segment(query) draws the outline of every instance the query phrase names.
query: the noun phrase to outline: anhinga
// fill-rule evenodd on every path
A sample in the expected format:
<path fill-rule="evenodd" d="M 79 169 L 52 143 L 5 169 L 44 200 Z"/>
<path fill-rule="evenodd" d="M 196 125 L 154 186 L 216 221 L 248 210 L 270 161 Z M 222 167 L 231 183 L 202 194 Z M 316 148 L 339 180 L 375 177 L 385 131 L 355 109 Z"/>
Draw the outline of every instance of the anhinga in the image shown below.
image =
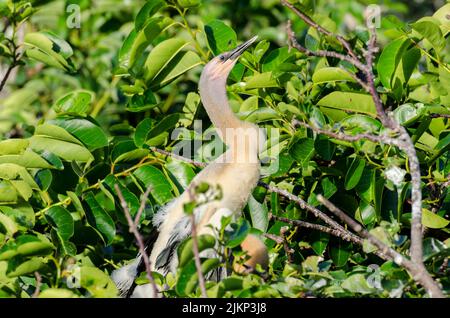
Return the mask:
<path fill-rule="evenodd" d="M 220 229 L 222 217 L 232 215 L 236 216 L 240 215 L 260 177 L 260 162 L 258 158 L 263 135 L 257 125 L 243 121 L 236 117 L 229 105 L 226 89 L 226 83 L 228 76 L 238 59 L 249 46 L 254 43 L 257 37 L 254 37 L 231 51 L 223 53 L 215 57 L 205 65 L 200 78 L 199 90 L 202 103 L 206 110 L 208 115 L 218 132 L 220 137 L 227 146 L 228 150 L 204 168 L 192 181 L 189 187 L 204 183 L 220 187 L 222 195 L 220 199 L 214 200 L 201 205 L 194 210 L 197 231 L 198 235 L 215 233 L 214 228 Z M 176 249 L 181 242 L 191 235 L 191 218 L 184 212 L 184 204 L 191 201 L 189 188 L 181 196 L 175 199 L 164 207 L 154 216 L 153 223 L 159 234 L 153 246 L 147 246 L 151 251 L 150 256 L 151 270 L 159 272 L 164 275 L 170 272 L 175 272 L 178 264 Z M 134 280 L 139 272 L 143 270 L 141 256 L 133 262 L 115 271 L 112 276 L 122 296 L 141 297 L 154 297 L 149 284 L 134 286 Z M 250 258 L 244 264 L 250 269 L 259 264 L 265 267 L 268 263 L 267 250 L 263 242 L 253 235 L 248 235 L 246 240 L 240 245 Z M 201 255 L 214 256 L 206 253 Z"/>

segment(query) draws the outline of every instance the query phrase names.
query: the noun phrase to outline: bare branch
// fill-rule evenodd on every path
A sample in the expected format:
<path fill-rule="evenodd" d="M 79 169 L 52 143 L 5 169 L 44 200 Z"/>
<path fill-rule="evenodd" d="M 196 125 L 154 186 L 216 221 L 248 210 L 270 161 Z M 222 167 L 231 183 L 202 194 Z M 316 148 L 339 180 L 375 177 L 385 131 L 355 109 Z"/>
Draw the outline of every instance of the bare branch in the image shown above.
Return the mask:
<path fill-rule="evenodd" d="M 450 118 L 450 114 L 441 114 L 433 113 L 428 115 L 432 118 Z"/>
<path fill-rule="evenodd" d="M 359 237 L 356 236 L 354 237 L 346 235 L 343 235 L 341 231 L 321 225 L 307 222 L 299 220 L 294 220 L 283 217 L 277 216 L 270 214 L 269 217 L 282 222 L 290 224 L 296 226 L 315 230 L 329 234 L 339 238 L 346 241 L 362 246 L 364 241 Z M 380 251 L 373 252 L 379 257 L 384 260 L 389 260 L 391 259 Z"/>
<path fill-rule="evenodd" d="M 36 271 L 34 274 L 36 279 L 35 289 L 33 293 L 32 298 L 38 298 L 40 293 L 40 289 L 42 284 L 42 278 L 39 272 Z"/>
<path fill-rule="evenodd" d="M 1 82 L 0 83 L 0 92 L 2 91 L 13 69 L 17 66 L 18 66 L 18 62 L 20 58 L 18 54 L 16 56 L 15 52 L 13 52 L 14 56 L 13 60 L 10 65 L 9 65 L 5 74 Z"/>
<path fill-rule="evenodd" d="M 423 266 L 411 261 L 381 241 L 371 234 L 358 223 L 320 194 L 317 197 L 318 201 L 326 207 L 331 212 L 337 216 L 363 238 L 367 239 L 369 242 L 380 250 L 386 255 L 390 257 L 395 263 L 409 271 L 415 281 L 423 286 L 427 291 L 431 297 L 444 298 L 442 291 L 439 286 L 431 277 Z"/>
<path fill-rule="evenodd" d="M 169 156 L 176 159 L 180 160 L 198 167 L 204 167 L 208 164 L 201 162 L 200 162 L 181 156 L 175 154 L 168 151 L 153 147 L 150 147 L 150 148 L 153 152 L 157 152 L 163 155 Z"/>
<path fill-rule="evenodd" d="M 317 217 L 321 219 L 326 223 L 341 233 L 342 237 L 347 240 L 358 239 L 358 237 L 343 227 L 338 223 L 329 217 L 324 213 L 316 208 L 308 204 L 301 198 L 290 193 L 285 190 L 280 189 L 260 181 L 259 180 L 259 185 L 263 187 L 272 192 L 278 193 L 279 194 L 298 204 L 301 208 L 306 210 L 310 212 Z"/>
<path fill-rule="evenodd" d="M 336 58 L 342 60 L 344 60 L 352 64 L 363 71 L 366 71 L 365 65 L 353 58 L 349 56 L 338 53 L 337 52 L 324 50 L 312 51 L 300 45 L 296 39 L 295 34 L 292 29 L 291 22 L 292 21 L 288 20 L 287 25 L 287 30 L 288 38 L 290 45 L 298 50 L 303 53 L 309 56 L 328 57 Z"/>
<path fill-rule="evenodd" d="M 264 236 L 269 239 L 274 241 L 278 244 L 283 244 L 283 238 L 280 237 L 276 235 L 268 233 L 263 233 L 263 237 Z"/>
<path fill-rule="evenodd" d="M 157 297 L 159 292 L 156 284 L 153 278 L 151 270 L 151 266 L 148 254 L 147 255 L 145 244 L 143 239 L 137 227 L 137 223 L 134 222 L 130 213 L 128 205 L 117 183 L 114 186 L 116 192 L 118 196 L 123 210 L 129 226 L 129 232 L 132 233 L 135 237 L 141 256 L 143 259 L 146 271 L 146 275 L 151 285 L 153 290 L 153 294 Z M 144 201 L 144 206 L 148 195 L 150 191 L 146 191 L 141 199 L 141 208 L 142 206 L 142 201 Z"/>
<path fill-rule="evenodd" d="M 287 1 L 285 0 L 281 0 L 282 4 L 287 7 L 303 20 L 306 23 L 310 26 L 314 28 L 321 33 L 327 36 L 333 37 L 337 39 L 345 48 L 353 60 L 358 60 L 356 55 L 352 49 L 350 44 L 341 36 L 340 35 L 336 35 L 331 32 L 315 22 L 306 14 Z"/>
<path fill-rule="evenodd" d="M 139 223 L 139 221 L 144 210 L 145 209 L 146 201 L 149 195 L 152 190 L 152 186 L 148 186 L 146 190 L 142 196 L 141 197 L 140 206 L 138 211 L 135 217 L 134 222 L 134 223 L 136 227 Z"/>
<path fill-rule="evenodd" d="M 352 142 L 361 141 L 359 140 L 366 139 L 376 143 L 382 143 L 394 145 L 398 145 L 398 141 L 396 139 L 389 137 L 385 135 L 380 136 L 378 135 L 363 133 L 356 135 L 350 135 L 340 132 L 336 133 L 328 130 L 317 128 L 304 122 L 299 121 L 295 119 L 292 122 L 294 126 L 302 126 L 311 129 L 317 133 L 327 135 L 333 138 L 345 141 Z"/>
<path fill-rule="evenodd" d="M 294 250 L 289 247 L 289 243 L 286 236 L 286 233 L 289 229 L 289 227 L 285 226 L 280 229 L 280 235 L 283 241 L 283 247 L 288 259 L 288 263 L 294 263 L 294 259 L 293 256 Z"/>
<path fill-rule="evenodd" d="M 199 285 L 202 295 L 203 298 L 208 298 L 206 290 L 205 279 L 203 275 L 198 247 L 197 234 L 196 222 L 194 213 L 193 212 L 190 216 L 191 220 L 191 231 L 193 246 L 194 259 L 196 267 L 198 278 Z M 194 194 L 192 192 L 195 187 L 193 184 L 188 190 L 189 197 L 191 202 L 195 200 L 194 198 Z"/>

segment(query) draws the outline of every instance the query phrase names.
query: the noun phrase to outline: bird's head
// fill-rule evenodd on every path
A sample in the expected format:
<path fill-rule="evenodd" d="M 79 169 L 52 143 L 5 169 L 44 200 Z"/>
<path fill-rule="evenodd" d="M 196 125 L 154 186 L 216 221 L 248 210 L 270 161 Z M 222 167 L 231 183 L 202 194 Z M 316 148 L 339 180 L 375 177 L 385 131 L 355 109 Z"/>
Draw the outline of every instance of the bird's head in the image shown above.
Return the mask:
<path fill-rule="evenodd" d="M 222 53 L 215 57 L 209 62 L 206 65 L 202 73 L 202 76 L 205 76 L 209 79 L 227 78 L 229 74 L 239 58 L 243 53 L 247 49 L 255 42 L 258 36 L 254 36 L 254 37 L 245 42 L 234 49 L 230 51 Z"/>

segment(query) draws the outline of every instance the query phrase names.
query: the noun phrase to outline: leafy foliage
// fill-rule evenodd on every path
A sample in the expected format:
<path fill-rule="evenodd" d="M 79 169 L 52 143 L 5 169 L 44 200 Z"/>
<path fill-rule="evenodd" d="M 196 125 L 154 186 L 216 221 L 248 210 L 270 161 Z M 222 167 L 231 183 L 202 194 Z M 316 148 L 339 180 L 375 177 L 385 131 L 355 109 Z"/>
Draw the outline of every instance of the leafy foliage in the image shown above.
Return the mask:
<path fill-rule="evenodd" d="M 35 271 L 42 275 L 41 297 L 115 297 L 118 293 L 108 274 L 138 253 L 114 188 L 118 184 L 133 216 L 138 212 L 139 198 L 148 186 L 153 187 L 138 225 L 144 237 L 152 230 L 152 217 L 158 208 L 183 192 L 200 168 L 155 152 L 152 147 L 173 150 L 188 144 L 199 144 L 193 158 L 199 161 L 215 141 L 207 139 L 210 130 L 206 124 L 200 131 L 194 125 L 195 118 L 209 123 L 196 89 L 202 66 L 214 55 L 232 48 L 239 42 L 257 33 L 262 41 L 245 53 L 230 75 L 228 85 L 230 104 L 240 118 L 281 133 L 275 144 L 268 143 L 279 169 L 265 174 L 264 181 L 302 197 L 312 206 L 320 206 L 315 196 L 322 194 L 366 227 L 374 236 L 403 253 L 409 246 L 410 186 L 405 155 L 396 149 L 368 141 L 346 142 L 291 126 L 292 118 L 308 121 L 318 127 L 335 127 L 349 134 L 382 131 L 371 98 L 343 68 L 349 65 L 332 58 L 310 57 L 287 47 L 283 23 L 289 18 L 308 49 L 343 49 L 335 40 L 321 37 L 275 1 L 209 1 L 205 0 L 75 1 L 82 15 L 66 10 L 69 1 L 0 1 L 1 26 L 9 32 L 0 34 L 1 65 L 16 65 L 0 97 L 0 297 L 30 297 L 36 286 Z M 405 23 L 396 16 L 407 15 L 408 7 L 396 1 L 384 1 L 381 25 L 377 31 L 383 47 L 375 62 L 377 88 L 384 102 L 412 137 L 422 166 L 424 206 L 423 223 L 426 228 L 424 246 L 426 267 L 448 292 L 450 286 L 448 260 L 450 248 L 449 229 L 450 193 L 447 186 L 450 172 L 450 93 L 449 26 L 450 2 L 430 15 Z M 372 254 L 374 247 L 367 243 L 360 247 L 315 230 L 290 227 L 286 235 L 288 247 L 293 250 L 293 262 L 282 245 L 266 238 L 271 258 L 268 273 L 234 274 L 219 282 L 207 281 L 207 295 L 214 297 L 301 297 L 307 295 L 326 297 L 370 296 L 377 297 L 416 297 L 424 294 L 403 269 Z M 241 219 L 236 224 L 227 219 L 217 241 L 239 260 L 240 244 L 248 233 L 279 234 L 285 223 L 269 218 L 269 214 L 321 224 L 320 220 L 279 195 L 258 186 L 251 197 Z M 344 1 L 335 2 L 293 1 L 331 31 L 344 34 L 358 51 L 368 39 L 363 20 L 364 2 Z M 169 286 L 166 297 L 200 296 L 195 265 L 192 259 L 191 240 L 179 247 L 181 262 L 177 275 L 154 275 L 157 283 Z M 224 263 L 216 258 L 202 261 L 202 271 L 206 274 Z M 200 237 L 200 249 L 214 246 L 214 237 Z M 136 280 L 137 284 L 148 282 L 144 274 Z M 79 17 L 80 29 L 69 25 Z"/>

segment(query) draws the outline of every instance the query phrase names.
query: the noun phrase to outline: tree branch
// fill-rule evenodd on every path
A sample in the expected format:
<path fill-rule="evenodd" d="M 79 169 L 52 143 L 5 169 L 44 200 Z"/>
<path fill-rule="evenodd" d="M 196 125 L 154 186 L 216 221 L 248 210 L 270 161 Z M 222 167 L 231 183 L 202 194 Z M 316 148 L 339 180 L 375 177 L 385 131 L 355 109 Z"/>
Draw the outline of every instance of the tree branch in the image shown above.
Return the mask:
<path fill-rule="evenodd" d="M 395 141 L 395 145 L 401 149 L 408 157 L 411 179 L 411 195 L 412 207 L 411 230 L 411 243 L 410 252 L 413 262 L 424 270 L 431 280 L 431 276 L 427 273 L 423 262 L 423 252 L 422 241 L 423 237 L 422 228 L 422 204 L 421 177 L 420 166 L 416 151 L 412 140 L 405 128 L 388 115 L 384 109 L 382 101 L 376 89 L 373 70 L 373 62 L 374 54 L 377 50 L 376 44 L 377 40 L 376 35 L 376 31 L 374 27 L 369 27 L 370 36 L 365 55 L 366 59 L 364 63 L 353 55 L 347 56 L 333 52 L 326 51 L 318 54 L 307 50 L 301 46 L 296 42 L 295 35 L 292 30 L 290 21 L 288 21 L 288 39 L 299 51 L 316 56 L 330 56 L 338 58 L 344 61 L 348 61 L 364 72 L 366 77 L 365 84 L 363 86 L 371 95 L 378 115 L 384 127 L 389 129 L 398 134 L 396 138 L 392 138 L 390 141 Z M 320 27 L 307 15 L 296 8 L 285 0 L 281 0 L 282 4 L 288 7 L 307 24 L 315 28 L 320 32 L 326 35 L 330 35 L 330 32 Z"/>
<path fill-rule="evenodd" d="M 35 289 L 32 295 L 32 298 L 38 298 L 40 293 L 40 289 L 42 284 L 42 278 L 39 272 L 36 271 L 34 274 L 36 279 Z"/>
<path fill-rule="evenodd" d="M 201 292 L 203 298 L 208 298 L 207 294 L 206 289 L 205 279 L 203 275 L 201 263 L 198 246 L 197 233 L 195 215 L 193 211 L 190 216 L 191 222 L 191 231 L 193 246 L 194 260 L 195 262 L 199 285 Z M 195 187 L 193 186 L 187 189 L 189 196 L 191 202 L 195 201 L 194 195 L 192 192 Z"/>
<path fill-rule="evenodd" d="M 293 256 L 294 250 L 289 247 L 289 243 L 286 236 L 286 233 L 289 229 L 289 227 L 285 226 L 280 229 L 280 235 L 282 239 L 282 244 L 288 260 L 288 263 L 294 263 L 294 259 Z"/>
<path fill-rule="evenodd" d="M 269 218 L 296 226 L 315 230 L 332 235 L 343 240 L 362 246 L 364 241 L 360 237 L 356 236 L 352 237 L 352 236 L 343 235 L 341 231 L 321 225 L 307 222 L 299 220 L 294 220 L 283 217 L 271 215 L 270 213 Z M 380 251 L 375 251 L 374 254 L 384 260 L 389 260 L 391 259 Z"/>
<path fill-rule="evenodd" d="M 431 277 L 428 273 L 425 268 L 408 259 L 381 241 L 371 234 L 358 223 L 328 200 L 319 194 L 316 199 L 327 208 L 331 212 L 340 218 L 345 223 L 348 225 L 357 233 L 362 237 L 366 239 L 373 245 L 383 252 L 383 254 L 388 256 L 398 265 L 406 269 L 412 275 L 414 280 L 425 288 L 431 297 L 441 298 L 445 298 L 439 286 Z"/>
<path fill-rule="evenodd" d="M 282 4 L 287 7 L 303 20 L 304 22 L 318 31 L 324 35 L 336 38 L 344 47 L 347 51 L 353 60 L 358 60 L 356 55 L 352 49 L 350 44 L 341 36 L 340 35 L 336 35 L 331 32 L 315 22 L 306 14 L 287 1 L 285 0 L 281 0 Z"/>
<path fill-rule="evenodd" d="M 365 66 L 357 60 L 350 56 L 341 54 L 333 51 L 321 50 L 316 51 L 312 51 L 300 45 L 296 39 L 295 34 L 292 29 L 291 21 L 288 19 L 287 25 L 287 29 L 288 39 L 292 46 L 301 52 L 309 56 L 328 57 L 336 58 L 341 60 L 345 60 L 361 70 L 365 71 Z"/>
<path fill-rule="evenodd" d="M 145 202 L 150 192 L 150 187 L 147 189 L 141 199 L 141 204 L 138 212 L 136 216 L 136 220 L 134 222 L 130 213 L 128 205 L 117 183 L 114 187 L 117 194 L 119 198 L 120 202 L 129 226 L 129 232 L 133 234 L 135 237 L 141 256 L 143 259 L 146 271 L 146 275 L 151 285 L 153 290 L 153 294 L 157 297 L 159 293 L 158 288 L 153 278 L 151 270 L 151 264 L 146 249 L 144 241 L 137 227 L 140 216 L 145 206 Z"/>

